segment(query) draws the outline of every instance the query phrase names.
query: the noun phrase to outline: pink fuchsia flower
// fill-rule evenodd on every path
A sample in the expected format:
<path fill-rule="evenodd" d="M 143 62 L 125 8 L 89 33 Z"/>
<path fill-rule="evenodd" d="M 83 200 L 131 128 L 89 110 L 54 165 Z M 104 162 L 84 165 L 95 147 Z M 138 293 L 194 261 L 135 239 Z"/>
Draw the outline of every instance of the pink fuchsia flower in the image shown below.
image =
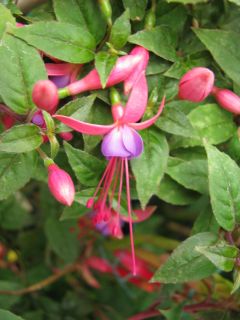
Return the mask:
<path fill-rule="evenodd" d="M 109 87 L 121 82 L 128 78 L 133 71 L 141 60 L 143 58 L 139 55 L 135 55 L 130 54 L 125 56 L 118 58 L 117 62 L 110 74 L 107 82 L 106 87 Z M 66 95 L 74 95 L 90 90 L 102 89 L 100 78 L 96 69 L 94 69 L 82 79 L 78 81 L 72 83 L 65 88 L 64 87 L 64 92 L 66 92 Z"/>
<path fill-rule="evenodd" d="M 50 164 L 48 167 L 48 185 L 51 192 L 55 199 L 61 203 L 67 206 L 71 206 L 74 200 L 75 192 L 75 188 L 72 180 L 69 174 L 63 170 L 59 168 L 56 164 Z"/>
<path fill-rule="evenodd" d="M 215 87 L 214 87 L 212 91 L 212 93 L 215 98 L 219 104 L 221 106 L 225 109 L 235 114 L 240 114 L 240 97 L 233 92 L 227 89 L 222 89 Z"/>
<path fill-rule="evenodd" d="M 45 65 L 49 78 L 58 88 L 62 88 L 70 84 L 71 83 L 75 82 L 82 66 L 81 64 L 61 63 L 46 63 Z"/>
<path fill-rule="evenodd" d="M 153 118 L 141 123 L 137 123 L 142 117 L 146 108 L 148 96 L 148 90 L 144 71 L 142 72 L 134 85 L 125 108 L 119 103 L 112 106 L 112 112 L 114 123 L 110 125 L 99 125 L 86 123 L 63 115 L 54 115 L 54 117 L 66 125 L 79 132 L 91 135 L 104 135 L 101 149 L 103 154 L 109 161 L 106 169 L 102 177 L 92 198 L 90 198 L 87 205 L 89 208 L 97 206 L 98 210 L 97 216 L 98 222 L 110 220 L 113 200 L 115 194 L 117 193 L 117 207 L 115 211 L 120 213 L 120 204 L 124 179 L 126 184 L 128 210 L 130 235 L 132 252 L 133 268 L 133 274 L 136 274 L 136 269 L 134 249 L 132 221 L 131 214 L 131 203 L 130 188 L 128 160 L 139 156 L 143 150 L 143 142 L 141 137 L 136 130 L 141 130 L 147 128 L 153 124 L 160 115 L 163 109 L 165 99 L 163 99 L 157 114 Z"/>
<path fill-rule="evenodd" d="M 141 73 L 146 70 L 148 64 L 149 58 L 149 52 L 145 48 L 140 46 L 136 46 L 130 53 L 130 55 L 135 55 L 141 58 L 139 62 L 129 76 L 124 82 L 124 91 L 125 95 L 128 95 L 130 92 L 134 84 L 138 78 Z"/>
<path fill-rule="evenodd" d="M 179 85 L 179 98 L 181 99 L 188 100 L 194 102 L 200 102 L 204 100 L 211 92 L 213 88 L 214 84 L 214 80 L 215 78 L 214 73 L 210 70 L 206 68 L 201 67 L 197 67 L 188 71 L 181 79 Z"/>
<path fill-rule="evenodd" d="M 45 110 L 51 114 L 55 112 L 59 101 L 58 94 L 58 90 L 55 84 L 49 80 L 41 80 L 37 81 L 33 88 L 32 95 L 33 102 L 34 102 L 39 109 L 41 109 Z"/>

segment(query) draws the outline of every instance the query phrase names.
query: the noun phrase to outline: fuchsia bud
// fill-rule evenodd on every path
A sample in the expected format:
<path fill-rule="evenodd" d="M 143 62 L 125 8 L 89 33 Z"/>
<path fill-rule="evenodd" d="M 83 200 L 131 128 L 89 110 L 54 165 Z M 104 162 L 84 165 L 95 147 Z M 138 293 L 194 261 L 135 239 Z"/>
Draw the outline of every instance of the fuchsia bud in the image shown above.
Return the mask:
<path fill-rule="evenodd" d="M 240 114 L 240 97 L 233 92 L 227 89 L 219 89 L 221 88 L 214 87 L 212 91 L 212 93 L 219 104 L 221 106 L 225 109 L 235 114 Z"/>
<path fill-rule="evenodd" d="M 118 58 L 117 62 L 115 66 L 111 72 L 107 82 L 106 87 L 112 86 L 116 84 L 125 80 L 134 70 L 141 59 L 141 55 L 127 55 L 122 57 Z M 85 91 L 92 90 L 101 89 L 102 87 L 101 83 L 100 78 L 96 69 L 94 69 L 82 79 L 71 84 L 67 87 L 70 94 L 75 95 Z"/>
<path fill-rule="evenodd" d="M 181 99 L 188 100 L 194 102 L 200 102 L 204 100 L 211 92 L 213 88 L 214 82 L 214 73 L 210 70 L 206 68 L 200 67 L 196 67 L 187 72 L 181 79 L 179 85 L 179 98 Z"/>
<path fill-rule="evenodd" d="M 8 130 L 9 129 L 15 124 L 16 120 L 11 116 L 7 114 L 3 114 L 2 117 L 2 122 L 5 130 Z"/>
<path fill-rule="evenodd" d="M 58 104 L 59 100 L 58 95 L 58 90 L 56 86 L 52 81 L 48 80 L 39 80 L 34 86 L 32 94 L 32 98 L 34 103 L 35 103 L 38 108 L 48 111 L 50 113 L 54 113 Z"/>
<path fill-rule="evenodd" d="M 50 164 L 48 167 L 48 185 L 50 190 L 52 194 L 56 199 L 56 200 L 65 205 L 70 206 L 72 205 L 74 199 L 75 193 L 75 188 L 72 180 L 69 174 L 63 170 L 59 168 L 56 164 Z"/>
<path fill-rule="evenodd" d="M 73 138 L 73 134 L 70 132 L 62 132 L 60 133 L 59 134 L 59 135 L 63 140 L 68 141 L 72 140 Z"/>

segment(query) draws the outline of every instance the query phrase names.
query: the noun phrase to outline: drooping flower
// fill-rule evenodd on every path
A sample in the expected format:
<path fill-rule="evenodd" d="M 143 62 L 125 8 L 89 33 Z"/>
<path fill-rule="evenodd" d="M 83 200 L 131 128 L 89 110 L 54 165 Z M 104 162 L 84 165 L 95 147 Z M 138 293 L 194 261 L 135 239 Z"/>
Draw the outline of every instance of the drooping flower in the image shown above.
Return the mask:
<path fill-rule="evenodd" d="M 89 208 L 94 207 L 98 209 L 96 217 L 97 221 L 108 221 L 111 217 L 114 196 L 117 194 L 117 206 L 114 210 L 119 214 L 120 212 L 120 205 L 124 180 L 126 184 L 127 205 L 128 209 L 130 237 L 132 253 L 133 274 L 136 275 L 136 268 L 134 248 L 131 209 L 131 201 L 130 188 L 128 160 L 140 156 L 143 150 L 143 142 L 141 137 L 136 130 L 142 130 L 152 125 L 160 115 L 163 109 L 165 99 L 163 99 L 158 111 L 156 115 L 150 119 L 141 123 L 137 123 L 142 117 L 146 108 L 148 96 L 148 89 L 145 74 L 143 71 L 134 85 L 125 108 L 119 103 L 112 106 L 112 112 L 114 123 L 110 125 L 101 125 L 91 124 L 61 115 L 54 115 L 54 117 L 68 126 L 77 131 L 85 134 L 94 135 L 104 135 L 101 150 L 104 156 L 109 160 L 105 171 L 100 181 L 92 198 L 90 198 L 87 205 Z"/>
<path fill-rule="evenodd" d="M 61 203 L 67 206 L 71 206 L 73 202 L 75 194 L 75 188 L 72 180 L 69 174 L 65 171 L 61 169 L 55 164 L 50 164 L 48 167 L 48 185 L 51 192 L 55 199 Z"/>
<path fill-rule="evenodd" d="M 214 81 L 215 77 L 213 72 L 207 68 L 201 67 L 197 67 L 188 71 L 181 79 L 179 83 L 179 92 L 178 94 L 180 99 L 188 100 L 194 102 L 200 102 L 204 100 L 211 92 L 213 88 L 214 84 Z"/>
<path fill-rule="evenodd" d="M 75 82 L 82 66 L 81 64 L 61 63 L 46 63 L 45 65 L 49 79 L 50 80 L 59 88 L 63 88 L 71 83 Z"/>
<path fill-rule="evenodd" d="M 221 106 L 225 109 L 235 114 L 240 114 L 240 97 L 230 90 L 226 89 L 222 89 L 217 87 L 214 87 L 212 91 L 212 93 L 215 98 L 219 104 Z"/>
<path fill-rule="evenodd" d="M 107 82 L 106 87 L 109 87 L 119 83 L 127 79 L 140 62 L 143 59 L 141 55 L 134 54 L 130 54 L 125 56 L 118 58 L 116 64 L 110 74 Z M 99 75 L 96 69 L 91 70 L 85 77 L 78 81 L 72 83 L 63 89 L 63 95 L 67 96 L 68 95 L 74 95 L 90 90 L 102 89 L 102 87 Z"/>
<path fill-rule="evenodd" d="M 48 80 L 40 80 L 38 81 L 37 81 L 33 88 L 32 95 L 33 102 L 34 102 L 39 109 L 42 109 L 47 111 L 51 114 L 55 112 L 59 101 L 58 95 L 58 91 L 56 86 L 52 81 Z"/>

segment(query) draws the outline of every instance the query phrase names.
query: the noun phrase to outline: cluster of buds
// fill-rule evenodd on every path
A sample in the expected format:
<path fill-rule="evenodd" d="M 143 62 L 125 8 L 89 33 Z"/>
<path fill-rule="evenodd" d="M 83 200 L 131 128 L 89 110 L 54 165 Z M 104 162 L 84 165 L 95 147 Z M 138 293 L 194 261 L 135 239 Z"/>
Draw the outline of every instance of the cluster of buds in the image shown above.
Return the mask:
<path fill-rule="evenodd" d="M 179 83 L 179 98 L 187 100 L 194 102 L 201 102 L 210 95 L 214 96 L 219 105 L 223 108 L 234 114 L 240 114 L 240 97 L 230 90 L 226 89 L 222 89 L 214 86 L 215 77 L 213 72 L 207 68 L 201 67 L 196 67 L 187 72 L 181 79 Z"/>

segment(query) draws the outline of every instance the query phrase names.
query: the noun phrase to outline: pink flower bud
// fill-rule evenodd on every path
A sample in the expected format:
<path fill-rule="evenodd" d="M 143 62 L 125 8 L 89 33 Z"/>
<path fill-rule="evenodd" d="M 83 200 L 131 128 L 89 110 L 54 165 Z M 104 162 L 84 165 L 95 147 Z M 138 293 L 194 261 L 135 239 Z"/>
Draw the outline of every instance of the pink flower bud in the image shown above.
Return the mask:
<path fill-rule="evenodd" d="M 56 164 L 52 164 L 48 166 L 48 185 L 50 190 L 52 194 L 55 198 L 56 200 L 65 205 L 70 206 L 73 202 L 75 194 L 75 190 L 73 182 L 69 174 L 63 170 L 59 168 Z"/>
<path fill-rule="evenodd" d="M 141 57 L 137 55 L 127 55 L 119 58 L 118 59 L 115 66 L 111 72 L 107 82 L 106 87 L 112 86 L 125 80 L 131 73 L 137 65 L 141 59 Z M 94 69 L 82 79 L 71 84 L 67 88 L 71 95 L 75 95 L 85 91 L 92 90 L 101 89 L 102 87 L 100 79 L 97 71 L 98 70 Z"/>
<path fill-rule="evenodd" d="M 179 85 L 179 98 L 181 99 L 188 100 L 194 102 L 200 102 L 204 100 L 211 92 L 213 88 L 214 82 L 214 73 L 210 70 L 206 68 L 200 67 L 196 67 L 187 72 L 181 79 Z"/>
<path fill-rule="evenodd" d="M 73 138 L 73 134 L 70 132 L 62 132 L 60 133 L 59 134 L 59 135 L 63 140 L 68 141 L 72 140 Z"/>
<path fill-rule="evenodd" d="M 11 116 L 7 114 L 3 114 L 2 117 L 2 122 L 5 130 L 8 130 L 9 129 L 15 124 L 16 120 Z"/>
<path fill-rule="evenodd" d="M 212 91 L 212 93 L 216 99 L 220 106 L 221 106 L 225 109 L 235 114 L 240 114 L 240 97 L 231 91 L 227 89 L 222 89 L 215 87 L 214 87 Z"/>
<path fill-rule="evenodd" d="M 34 86 L 32 94 L 32 98 L 34 103 L 35 103 L 38 108 L 48 111 L 50 113 L 54 113 L 58 104 L 59 100 L 58 95 L 58 90 L 56 86 L 52 81 L 48 80 L 39 80 Z"/>

